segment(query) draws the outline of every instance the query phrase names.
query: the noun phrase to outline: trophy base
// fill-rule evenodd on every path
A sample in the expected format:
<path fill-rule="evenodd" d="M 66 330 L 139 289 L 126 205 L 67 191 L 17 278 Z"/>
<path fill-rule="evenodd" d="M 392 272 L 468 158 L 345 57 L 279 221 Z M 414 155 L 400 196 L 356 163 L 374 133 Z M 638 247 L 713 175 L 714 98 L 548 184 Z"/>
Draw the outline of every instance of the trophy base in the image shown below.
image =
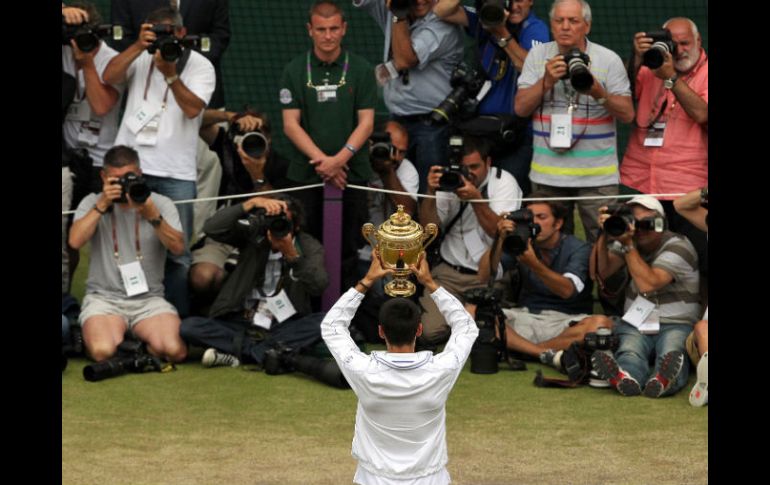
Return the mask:
<path fill-rule="evenodd" d="M 392 297 L 408 297 L 414 294 L 416 290 L 416 286 L 411 282 L 405 279 L 394 278 L 391 282 L 387 283 L 384 288 L 384 292 L 388 295 Z"/>

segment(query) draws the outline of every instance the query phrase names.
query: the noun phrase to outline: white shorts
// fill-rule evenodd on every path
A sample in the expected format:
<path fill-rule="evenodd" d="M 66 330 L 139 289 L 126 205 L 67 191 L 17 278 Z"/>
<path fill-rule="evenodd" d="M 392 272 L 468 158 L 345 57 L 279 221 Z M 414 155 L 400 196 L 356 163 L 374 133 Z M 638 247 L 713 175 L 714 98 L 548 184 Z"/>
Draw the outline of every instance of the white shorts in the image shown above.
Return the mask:
<path fill-rule="evenodd" d="M 503 309 L 506 319 L 506 324 L 511 327 L 514 331 L 527 340 L 536 344 L 549 340 L 556 337 L 569 327 L 570 323 L 580 321 L 590 316 L 589 314 L 567 314 L 552 310 L 544 310 L 538 314 L 531 313 L 525 308 L 519 308 Z"/>
<path fill-rule="evenodd" d="M 132 329 L 136 324 L 145 319 L 166 313 L 170 313 L 178 316 L 178 312 L 174 306 L 162 297 L 151 296 L 135 299 L 115 299 L 95 294 L 87 294 L 83 300 L 79 317 L 79 321 L 82 327 L 89 318 L 101 315 L 114 315 L 122 317 L 127 325 L 128 329 Z"/>

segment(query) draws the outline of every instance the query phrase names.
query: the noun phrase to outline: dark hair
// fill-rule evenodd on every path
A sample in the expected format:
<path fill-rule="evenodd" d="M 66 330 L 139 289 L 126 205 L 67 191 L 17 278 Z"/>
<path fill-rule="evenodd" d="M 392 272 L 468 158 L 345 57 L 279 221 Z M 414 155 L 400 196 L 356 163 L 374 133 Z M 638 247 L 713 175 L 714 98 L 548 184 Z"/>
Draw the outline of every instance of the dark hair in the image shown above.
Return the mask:
<path fill-rule="evenodd" d="M 486 139 L 474 137 L 464 137 L 463 142 L 464 155 L 467 156 L 477 151 L 485 162 L 490 155 L 492 146 Z"/>
<path fill-rule="evenodd" d="M 81 9 L 87 12 L 89 19 L 87 23 L 89 25 L 98 25 L 102 23 L 102 18 L 95 5 L 89 1 L 81 0 L 77 0 L 72 2 L 67 5 L 69 7 L 73 7 Z"/>
<path fill-rule="evenodd" d="M 385 302 L 381 307 L 379 313 L 379 320 L 389 344 L 394 345 L 407 345 L 413 343 L 416 336 L 417 329 L 420 322 L 421 312 L 420 307 L 410 300 L 405 298 L 392 298 Z"/>
<path fill-rule="evenodd" d="M 329 18 L 339 14 L 342 18 L 342 22 L 346 21 L 344 12 L 338 4 L 331 0 L 316 0 L 311 6 L 308 12 L 308 23 L 312 24 L 311 20 L 313 15 L 318 15 L 324 18 Z"/>
<path fill-rule="evenodd" d="M 177 9 L 169 6 L 165 6 L 156 9 L 149 13 L 146 20 L 146 23 L 155 24 L 161 23 L 165 21 L 171 21 L 175 27 L 183 27 L 183 20 L 181 15 Z"/>
<path fill-rule="evenodd" d="M 532 200 L 525 202 L 525 207 L 532 204 L 541 203 L 549 206 L 553 216 L 557 220 L 565 220 L 569 211 L 567 205 L 558 200 Z M 553 195 L 541 190 L 536 190 L 529 194 L 526 198 L 535 199 L 553 197 Z"/>
<path fill-rule="evenodd" d="M 116 145 L 107 151 L 104 157 L 104 166 L 106 167 L 121 168 L 128 165 L 141 165 L 137 151 L 130 147 L 123 145 Z"/>
<path fill-rule="evenodd" d="M 300 201 L 293 196 L 282 193 L 271 195 L 271 198 L 284 201 L 287 203 L 288 208 L 292 215 L 292 220 L 295 233 L 299 232 L 304 226 L 305 222 L 305 211 Z"/>

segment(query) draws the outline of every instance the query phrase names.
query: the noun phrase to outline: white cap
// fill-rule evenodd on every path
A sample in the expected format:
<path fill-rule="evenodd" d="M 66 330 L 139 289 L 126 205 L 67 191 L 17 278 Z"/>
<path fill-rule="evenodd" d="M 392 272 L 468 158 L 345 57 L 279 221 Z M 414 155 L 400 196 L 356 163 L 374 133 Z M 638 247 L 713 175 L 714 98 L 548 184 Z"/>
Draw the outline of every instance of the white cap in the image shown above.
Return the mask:
<path fill-rule="evenodd" d="M 626 202 L 627 205 L 631 205 L 635 204 L 640 205 L 646 208 L 658 212 L 659 216 L 665 217 L 665 213 L 664 209 L 662 205 L 658 200 L 653 197 L 649 195 L 640 194 L 634 197 Z"/>

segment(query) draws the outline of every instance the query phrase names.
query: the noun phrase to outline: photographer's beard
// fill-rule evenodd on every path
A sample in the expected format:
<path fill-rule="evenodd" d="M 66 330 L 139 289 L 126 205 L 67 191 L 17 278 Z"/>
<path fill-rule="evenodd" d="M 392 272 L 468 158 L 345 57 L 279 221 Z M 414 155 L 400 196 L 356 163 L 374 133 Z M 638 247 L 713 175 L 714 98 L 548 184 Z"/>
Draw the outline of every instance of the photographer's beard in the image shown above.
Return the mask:
<path fill-rule="evenodd" d="M 674 64 L 676 71 L 683 73 L 690 71 L 695 66 L 699 59 L 700 55 L 700 47 L 694 45 L 690 50 L 683 50 L 678 54 Z"/>

